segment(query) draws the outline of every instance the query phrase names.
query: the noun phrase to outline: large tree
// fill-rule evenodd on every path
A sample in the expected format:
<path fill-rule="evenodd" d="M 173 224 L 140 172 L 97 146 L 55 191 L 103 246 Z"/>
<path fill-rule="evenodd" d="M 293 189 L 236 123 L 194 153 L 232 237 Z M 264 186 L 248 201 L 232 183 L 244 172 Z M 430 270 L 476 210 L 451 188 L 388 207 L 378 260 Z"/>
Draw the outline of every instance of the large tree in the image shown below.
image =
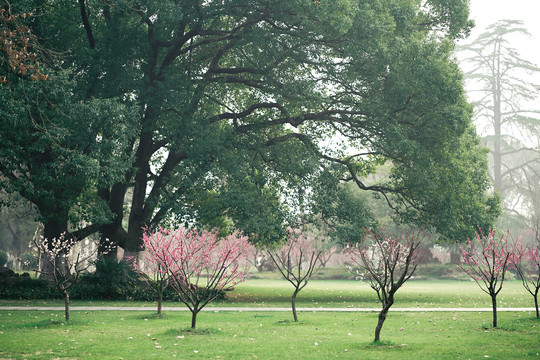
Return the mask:
<path fill-rule="evenodd" d="M 473 41 L 458 48 L 464 60 L 468 85 L 475 108 L 475 121 L 483 136 L 483 143 L 490 148 L 490 173 L 494 187 L 502 196 L 505 213 L 515 218 L 524 228 L 535 228 L 540 217 L 537 188 L 540 181 L 540 152 L 538 140 L 540 136 L 540 108 L 533 102 L 538 96 L 538 87 L 530 80 L 540 73 L 540 68 L 520 55 L 519 51 L 512 46 L 512 39 L 529 35 L 522 21 L 502 20 L 491 25 Z"/>
<path fill-rule="evenodd" d="M 291 197 L 305 198 L 310 191 L 295 192 L 290 189 L 307 189 L 316 174 L 329 165 L 338 165 L 337 178 L 354 181 L 360 189 L 380 193 L 408 221 L 428 223 L 453 237 L 455 230 L 472 231 L 476 224 L 492 222 L 497 203 L 485 195 L 486 186 L 482 155 L 470 126 L 470 112 L 464 98 L 460 73 L 450 54 L 454 40 L 467 33 L 469 27 L 467 1 L 359 1 L 263 0 L 189 1 L 54 1 L 42 2 L 39 30 L 47 47 L 59 53 L 77 85 L 72 92 L 83 101 L 116 101 L 137 115 L 132 135 L 127 138 L 121 152 L 132 161 L 119 175 L 122 179 L 112 184 L 100 184 L 98 194 L 108 205 L 114 220 L 99 230 L 131 253 L 141 249 L 142 228 L 190 213 L 191 220 L 227 217 L 255 241 L 279 241 L 286 210 L 282 201 Z M 391 163 L 392 175 L 387 181 L 369 184 L 362 179 L 384 162 Z M 131 187 L 127 228 L 121 224 L 125 215 L 124 200 Z M 457 187 L 457 196 L 449 207 L 445 203 L 454 199 L 451 187 Z M 444 222 L 435 212 L 445 208 Z M 421 182 L 417 174 L 427 177 Z"/>

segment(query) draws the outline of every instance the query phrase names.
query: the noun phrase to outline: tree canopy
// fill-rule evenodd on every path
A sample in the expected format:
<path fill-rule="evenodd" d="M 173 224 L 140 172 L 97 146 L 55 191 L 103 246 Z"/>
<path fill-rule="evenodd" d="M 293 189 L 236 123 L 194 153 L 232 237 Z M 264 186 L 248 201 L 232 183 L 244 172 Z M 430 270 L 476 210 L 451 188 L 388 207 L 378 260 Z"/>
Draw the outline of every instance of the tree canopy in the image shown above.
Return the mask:
<path fill-rule="evenodd" d="M 65 141 L 82 141 L 71 146 L 66 159 L 70 165 L 50 164 L 50 179 L 73 182 L 82 189 L 69 201 L 55 197 L 68 212 L 86 203 L 106 205 L 109 221 L 97 223 L 101 233 L 130 252 L 140 251 L 143 227 L 154 226 L 174 217 L 189 221 L 229 221 L 256 241 L 278 241 L 289 211 L 307 198 L 318 176 L 332 165 L 335 179 L 352 181 L 362 190 L 380 193 L 405 221 L 430 224 L 449 237 L 492 221 L 497 212 L 497 201 L 486 194 L 485 159 L 470 125 L 471 113 L 464 96 L 460 71 L 452 58 L 453 41 L 469 32 L 467 0 L 354 1 L 350 0 L 320 1 L 303 0 L 147 1 L 115 0 L 90 2 L 57 0 L 44 2 L 25 2 L 38 16 L 29 24 L 44 46 L 58 55 L 55 64 L 68 78 L 70 84 L 58 101 L 64 101 L 68 121 L 58 125 L 58 129 L 67 129 Z M 20 136 L 26 131 L 16 123 L 25 117 L 21 111 L 9 110 L 12 121 L 6 123 L 5 135 Z M 365 179 L 383 163 L 391 164 L 391 178 L 369 184 Z M 35 154 L 9 152 L 15 145 L 4 145 L 0 156 L 16 164 Z M 1 173 L 14 185 L 17 171 L 25 173 L 27 169 L 5 169 Z M 86 146 L 100 153 L 87 162 L 79 154 Z M 47 81 L 48 86 L 63 88 L 59 78 Z M 82 197 L 92 188 L 99 199 Z M 32 182 L 36 189 L 47 183 L 41 180 Z M 81 176 L 60 172 L 64 167 Z M 50 152 L 51 143 L 37 153 Z M 129 212 L 123 207 L 127 196 Z M 127 228 L 121 222 L 127 216 Z"/>

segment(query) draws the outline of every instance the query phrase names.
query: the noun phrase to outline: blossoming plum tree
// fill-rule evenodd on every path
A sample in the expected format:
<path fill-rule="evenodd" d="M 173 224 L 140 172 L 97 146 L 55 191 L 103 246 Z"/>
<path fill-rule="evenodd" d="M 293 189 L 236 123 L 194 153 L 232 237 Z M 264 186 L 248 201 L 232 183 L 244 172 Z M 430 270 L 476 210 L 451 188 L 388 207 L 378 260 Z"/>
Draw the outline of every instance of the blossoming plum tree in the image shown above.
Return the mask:
<path fill-rule="evenodd" d="M 476 241 L 467 240 L 467 245 L 460 244 L 461 251 L 462 263 L 458 267 L 464 271 L 477 283 L 481 290 L 490 296 L 492 301 L 493 321 L 493 327 L 497 327 L 497 304 L 496 299 L 503 286 L 506 273 L 509 268 L 513 267 L 514 259 L 517 256 L 509 241 L 509 231 L 497 238 L 495 230 L 490 229 L 486 236 L 480 228 L 476 235 Z"/>
<path fill-rule="evenodd" d="M 236 233 L 219 240 L 216 231 L 203 231 L 199 232 L 182 228 L 173 231 L 162 229 L 147 233 L 145 237 L 168 239 L 154 243 L 162 247 L 153 251 L 158 255 L 153 258 L 159 268 L 165 269 L 170 277 L 170 283 L 181 301 L 188 307 L 192 314 L 191 328 L 195 330 L 197 314 L 209 303 L 219 296 L 221 291 L 244 280 L 244 275 L 248 270 L 246 258 L 250 245 L 246 236 L 242 236 Z"/>
<path fill-rule="evenodd" d="M 375 331 L 374 341 L 379 343 L 381 330 L 390 308 L 395 302 L 394 295 L 403 284 L 413 276 L 419 262 L 422 252 L 418 251 L 422 242 L 427 236 L 422 229 L 399 236 L 393 236 L 388 233 L 384 234 L 382 228 L 375 231 L 367 231 L 359 244 L 352 244 L 349 248 L 351 260 L 355 267 L 351 267 L 351 271 L 355 272 L 358 279 L 368 281 L 372 289 L 376 291 L 382 306 Z"/>
<path fill-rule="evenodd" d="M 161 315 L 162 311 L 163 295 L 166 288 L 170 285 L 171 275 L 168 270 L 167 262 L 172 250 L 173 244 L 173 237 L 169 236 L 168 232 L 160 229 L 160 231 L 152 232 L 144 232 L 143 239 L 144 252 L 137 258 L 133 258 L 131 265 L 136 272 L 142 275 L 144 280 L 156 294 L 158 303 L 157 314 Z"/>

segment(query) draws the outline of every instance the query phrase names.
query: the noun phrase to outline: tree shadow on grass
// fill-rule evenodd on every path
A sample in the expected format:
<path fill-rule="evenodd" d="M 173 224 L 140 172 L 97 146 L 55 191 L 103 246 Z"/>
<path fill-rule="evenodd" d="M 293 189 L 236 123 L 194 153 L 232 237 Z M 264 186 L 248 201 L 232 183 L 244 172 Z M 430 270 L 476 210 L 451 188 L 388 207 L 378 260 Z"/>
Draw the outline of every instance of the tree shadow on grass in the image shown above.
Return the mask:
<path fill-rule="evenodd" d="M 367 349 L 379 349 L 383 350 L 400 349 L 405 350 L 405 349 L 409 350 L 410 349 L 407 344 L 395 344 L 389 341 L 373 341 L 364 347 Z"/>
<path fill-rule="evenodd" d="M 76 319 L 71 319 L 67 323 L 64 318 L 60 319 L 52 318 L 50 319 L 46 319 L 38 321 L 34 321 L 22 323 L 19 327 L 24 328 L 29 328 L 42 329 L 59 327 L 72 326 L 88 325 L 89 321 Z"/>
<path fill-rule="evenodd" d="M 163 335 L 170 336 L 187 336 L 208 335 L 212 335 L 217 334 L 221 332 L 219 329 L 203 328 L 198 328 L 194 329 L 190 328 L 174 328 L 166 330 L 163 334 Z"/>
<path fill-rule="evenodd" d="M 170 318 L 168 314 L 160 313 L 162 314 L 153 313 L 151 314 L 147 314 L 139 315 L 135 316 L 135 319 L 139 320 L 143 320 L 148 321 L 146 320 L 165 319 Z"/>

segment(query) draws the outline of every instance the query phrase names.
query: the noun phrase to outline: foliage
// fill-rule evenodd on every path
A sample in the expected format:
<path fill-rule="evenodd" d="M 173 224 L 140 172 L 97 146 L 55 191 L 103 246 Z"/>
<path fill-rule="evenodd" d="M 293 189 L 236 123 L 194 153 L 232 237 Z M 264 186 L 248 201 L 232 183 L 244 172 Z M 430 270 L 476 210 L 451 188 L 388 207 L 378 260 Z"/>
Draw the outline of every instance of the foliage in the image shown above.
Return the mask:
<path fill-rule="evenodd" d="M 148 292 L 140 283 L 137 276 L 126 261 L 119 261 L 109 259 L 104 257 L 95 262 L 96 269 L 94 273 L 87 273 L 82 275 L 80 280 L 73 290 L 73 298 L 84 299 L 107 300 L 128 300 L 132 299 L 145 300 L 153 300 L 153 294 L 148 294 Z"/>
<path fill-rule="evenodd" d="M 495 230 L 490 230 L 486 236 L 480 228 L 476 235 L 476 241 L 467 240 L 467 244 L 460 244 L 462 259 L 462 265 L 458 266 L 461 269 L 466 272 L 468 276 L 476 282 L 480 289 L 491 297 L 493 312 L 493 327 L 497 327 L 497 303 L 496 298 L 502 288 L 507 271 L 512 267 L 516 253 L 509 241 L 509 231 L 498 238 L 497 239 Z"/>
<path fill-rule="evenodd" d="M 0 250 L 0 267 L 4 267 L 7 264 L 8 260 L 8 253 L 6 251 L 2 250 Z"/>
<path fill-rule="evenodd" d="M 37 3 L 32 31 L 46 47 L 60 56 L 55 63 L 71 81 L 64 91 L 55 73 L 52 93 L 62 94 L 61 109 L 75 109 L 68 119 L 77 119 L 76 125 L 59 116 L 56 129 L 66 128 L 73 139 L 95 142 L 94 152 L 80 154 L 85 144 L 61 145 L 72 151 L 53 155 L 58 160 L 77 154 L 76 173 L 46 172 L 52 179 L 71 179 L 73 187 L 58 183 L 60 209 L 40 208 L 41 216 L 70 214 L 91 222 L 111 241 L 124 247 L 129 255 L 140 250 L 143 229 L 174 220 L 179 224 L 196 223 L 199 228 L 225 225 L 243 230 L 252 242 L 266 243 L 284 241 L 288 217 L 299 208 L 301 188 L 305 197 L 318 171 L 336 164 L 345 179 L 354 181 L 362 191 L 379 193 L 403 214 L 411 207 L 417 211 L 406 220 L 435 225 L 443 233 L 455 228 L 456 222 L 467 232 L 480 221 L 468 219 L 465 214 L 487 214 L 485 222 L 492 221 L 491 204 L 480 171 L 470 175 L 471 169 L 481 169 L 484 159 L 475 156 L 461 169 L 463 178 L 438 176 L 448 164 L 461 163 L 461 144 L 471 118 L 463 94 L 459 70 L 450 56 L 453 41 L 467 34 L 470 26 L 466 1 L 374 1 L 288 1 L 160 2 L 144 0 L 135 5 L 123 0 L 100 2 L 55 0 Z M 362 180 L 383 163 L 392 164 L 392 177 L 370 185 Z M 454 187 L 461 196 L 444 216 L 438 217 L 431 212 L 443 208 L 453 193 L 447 190 L 442 198 L 439 193 Z M 0 99 L 18 109 L 11 118 L 25 119 L 17 101 L 24 90 L 15 89 L 13 99 Z M 412 174 L 433 174 L 429 179 L 430 191 L 423 191 Z M 53 194 L 51 182 L 34 180 L 32 184 L 43 193 Z M 9 156 L 16 165 L 36 155 L 18 152 Z M 39 153 L 50 150 L 45 137 L 38 140 L 26 139 L 24 143 L 42 143 Z M 50 169 L 65 170 L 64 161 L 44 162 Z M 68 229 L 63 219 L 59 231 L 44 234 L 51 238 Z M 22 134 L 32 126 L 25 125 L 9 131 Z M 131 186 L 128 211 L 124 210 L 124 200 Z M 459 186 L 464 178 L 478 186 Z M 94 120 L 97 112 L 111 123 Z M 13 180 L 13 190 L 18 191 L 23 185 Z M 121 220 L 128 215 L 127 232 Z M 336 136 L 344 140 L 328 146 Z M 19 149 L 11 143 L 0 148 Z M 86 126 L 95 122 L 104 126 Z"/>
<path fill-rule="evenodd" d="M 14 73 L 20 76 L 24 76 L 34 80 L 47 80 L 48 76 L 43 73 L 38 60 L 39 44 L 35 36 L 27 24 L 34 14 L 17 8 L 13 8 L 8 0 L 2 0 L 0 3 L 0 50 L 3 54 L 0 61 L 0 69 L 9 69 Z M 0 75 L 0 84 L 4 84 L 8 81 L 5 75 Z"/>
<path fill-rule="evenodd" d="M 403 235 L 382 234 L 383 228 L 374 232 L 368 231 L 364 236 L 360 244 L 351 244 L 349 249 L 352 262 L 356 267 L 350 269 L 356 272 L 360 280 L 367 280 L 371 287 L 375 291 L 382 306 L 375 332 L 374 342 L 380 342 L 380 332 L 389 310 L 395 300 L 394 295 L 404 283 L 412 277 L 418 265 L 420 258 L 420 245 L 426 237 L 422 229 Z"/>
<path fill-rule="evenodd" d="M 13 272 L 9 273 L 2 273 L 0 277 L 0 298 L 5 299 L 15 299 L 19 300 L 38 299 L 60 299 L 61 295 L 51 282 L 40 279 L 32 279 L 28 273 L 24 273 L 20 275 Z"/>
<path fill-rule="evenodd" d="M 294 289 L 291 300 L 294 321 L 298 323 L 298 318 L 296 308 L 296 296 L 308 283 L 311 278 L 319 269 L 322 265 L 321 257 L 324 252 L 324 249 L 316 249 L 312 241 L 307 235 L 296 229 L 289 229 L 289 238 L 286 244 L 280 249 L 267 251 L 268 255 L 284 279 L 293 285 Z"/>

